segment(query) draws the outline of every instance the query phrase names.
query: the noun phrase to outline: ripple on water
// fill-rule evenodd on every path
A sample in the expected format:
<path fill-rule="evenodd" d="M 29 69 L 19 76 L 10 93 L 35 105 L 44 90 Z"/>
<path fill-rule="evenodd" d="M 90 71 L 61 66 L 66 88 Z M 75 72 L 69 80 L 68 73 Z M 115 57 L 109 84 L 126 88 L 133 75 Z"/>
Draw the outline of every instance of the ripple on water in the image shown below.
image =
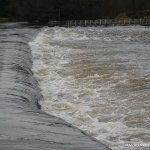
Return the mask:
<path fill-rule="evenodd" d="M 150 123 L 149 124 L 150 116 L 150 97 L 149 93 L 150 87 L 150 70 L 149 66 L 150 62 L 149 55 L 150 29 L 138 26 L 136 27 L 116 27 L 106 28 L 102 27 L 80 28 L 48 28 L 43 32 L 38 35 L 34 42 L 31 43 L 31 47 L 33 51 L 34 63 L 33 71 L 39 82 L 44 96 L 44 100 L 40 102 L 43 110 L 51 114 L 62 118 L 83 130 L 90 135 L 107 144 L 114 150 L 126 150 L 123 143 L 130 142 L 148 142 L 150 133 L 149 131 Z"/>

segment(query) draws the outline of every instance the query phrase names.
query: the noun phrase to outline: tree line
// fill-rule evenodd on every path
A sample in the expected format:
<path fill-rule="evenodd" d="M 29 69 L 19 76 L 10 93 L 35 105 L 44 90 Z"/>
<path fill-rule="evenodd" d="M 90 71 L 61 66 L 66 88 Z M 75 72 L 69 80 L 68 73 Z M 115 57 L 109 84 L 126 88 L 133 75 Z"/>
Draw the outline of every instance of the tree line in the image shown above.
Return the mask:
<path fill-rule="evenodd" d="M 91 19 L 112 18 L 121 18 L 125 17 L 130 18 L 139 18 L 150 17 L 150 0 L 0 0 L 0 16 L 3 17 L 14 18 L 21 21 L 31 21 L 29 22 L 36 21 L 47 22 L 50 20 L 62 20 L 87 19 Z"/>

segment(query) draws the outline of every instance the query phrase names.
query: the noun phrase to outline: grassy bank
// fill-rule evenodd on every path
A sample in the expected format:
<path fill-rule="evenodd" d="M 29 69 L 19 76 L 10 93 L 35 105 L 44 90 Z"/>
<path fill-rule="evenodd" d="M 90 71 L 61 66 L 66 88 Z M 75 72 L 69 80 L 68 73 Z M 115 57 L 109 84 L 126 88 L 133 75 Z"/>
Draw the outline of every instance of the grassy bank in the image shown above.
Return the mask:
<path fill-rule="evenodd" d="M 0 23 L 11 22 L 18 22 L 20 21 L 14 18 L 2 17 L 0 17 Z"/>

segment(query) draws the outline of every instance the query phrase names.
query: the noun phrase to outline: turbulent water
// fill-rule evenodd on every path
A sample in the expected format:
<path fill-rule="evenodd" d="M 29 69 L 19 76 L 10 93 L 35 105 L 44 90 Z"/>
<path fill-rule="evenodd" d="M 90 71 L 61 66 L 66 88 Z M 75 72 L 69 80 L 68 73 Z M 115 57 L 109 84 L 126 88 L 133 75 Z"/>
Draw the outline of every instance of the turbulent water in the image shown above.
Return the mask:
<path fill-rule="evenodd" d="M 148 143 L 150 140 L 150 63 L 150 28 L 138 26 L 128 27 L 111 27 L 107 28 L 103 27 L 87 27 L 63 28 L 59 27 L 49 28 L 43 28 L 34 41 L 30 43 L 33 53 L 34 66 L 33 69 L 35 77 L 38 79 L 44 98 L 40 103 L 43 110 L 51 114 L 62 118 L 88 133 L 90 135 L 110 146 L 113 150 L 128 149 L 123 145 L 126 143 Z"/>
<path fill-rule="evenodd" d="M 43 98 L 37 80 L 33 76 L 33 72 L 31 71 L 32 65 L 32 57 L 31 50 L 29 44 L 36 36 L 41 30 L 40 28 L 31 26 L 26 23 L 0 23 L 0 150 L 76 150 L 110 150 L 107 146 L 88 136 L 80 130 L 74 127 L 70 124 L 59 118 L 49 115 L 38 108 L 37 102 Z"/>

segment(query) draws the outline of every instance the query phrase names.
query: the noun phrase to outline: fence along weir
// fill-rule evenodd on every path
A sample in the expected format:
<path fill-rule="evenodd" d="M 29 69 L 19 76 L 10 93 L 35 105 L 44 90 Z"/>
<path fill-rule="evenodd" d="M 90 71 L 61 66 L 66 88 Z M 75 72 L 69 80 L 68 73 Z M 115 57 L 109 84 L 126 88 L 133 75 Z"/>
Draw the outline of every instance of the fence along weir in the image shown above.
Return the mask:
<path fill-rule="evenodd" d="M 100 19 L 98 20 L 75 20 L 59 21 L 49 21 L 49 26 L 61 26 L 66 27 L 81 26 L 85 27 L 92 26 L 118 26 L 116 25 L 121 26 L 135 25 L 150 26 L 150 19 L 124 19 L 120 20 L 114 19 Z"/>

